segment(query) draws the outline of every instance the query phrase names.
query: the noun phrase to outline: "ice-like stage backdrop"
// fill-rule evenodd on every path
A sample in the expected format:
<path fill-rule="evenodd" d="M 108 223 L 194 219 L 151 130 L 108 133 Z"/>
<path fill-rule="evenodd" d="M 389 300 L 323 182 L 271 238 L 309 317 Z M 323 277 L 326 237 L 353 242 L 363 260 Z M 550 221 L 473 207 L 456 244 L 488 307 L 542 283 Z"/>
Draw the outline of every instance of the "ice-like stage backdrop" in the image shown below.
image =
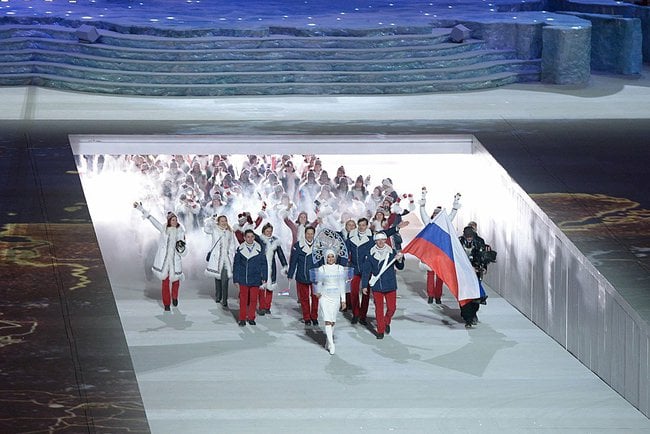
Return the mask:
<path fill-rule="evenodd" d="M 388 177 L 398 193 L 413 194 L 416 210 L 403 218 L 412 222 L 402 232 L 405 244 L 422 226 L 417 209 L 422 186 L 428 188 L 427 212 L 437 204 L 449 208 L 455 192 L 462 192 L 462 206 L 454 223 L 460 231 L 469 220 L 477 221 L 480 235 L 498 251 L 498 263 L 492 264 L 485 278 L 492 295 L 482 319 L 498 311 L 501 296 L 641 411 L 648 415 L 648 359 L 649 337 L 647 324 L 497 163 L 473 136 L 71 136 L 71 145 L 77 158 L 82 184 L 131 351 L 151 427 L 170 423 L 163 396 L 174 391 L 164 387 L 158 352 L 163 351 L 146 334 L 166 329 L 184 331 L 169 338 L 179 344 L 195 338 L 200 357 L 230 357 L 227 363 L 237 363 L 239 338 L 230 335 L 236 322 L 232 315 L 212 308 L 213 282 L 202 274 L 209 242 L 199 226 L 188 235 L 188 280 L 182 283 L 181 304 L 173 316 L 162 316 L 159 283 L 147 273 L 155 231 L 133 211 L 132 201 L 143 200 L 160 220 L 165 213 L 165 205 L 156 206 L 162 193 L 162 183 L 150 182 L 156 172 L 133 164 L 135 155 L 153 156 L 148 162 L 171 161 L 172 155 L 203 159 L 214 154 L 228 156 L 238 178 L 251 155 L 270 164 L 288 156 L 299 168 L 306 154 L 316 155 L 332 179 L 341 165 L 351 179 L 370 176 L 369 191 Z M 304 333 L 296 333 L 297 309 L 292 288 L 288 297 L 275 297 L 275 312 L 263 334 L 254 331 L 258 341 L 248 343 L 255 346 L 289 345 L 287 335 L 304 340 Z M 417 318 L 418 328 L 430 321 L 420 316 L 418 302 L 424 277 L 411 259 L 406 272 L 400 275 L 402 319 Z M 188 333 L 194 321 L 215 323 L 218 335 L 227 334 L 229 340 L 214 345 Z M 240 202 L 230 212 L 250 211 L 254 216 L 267 201 L 266 219 L 273 220 L 273 203 L 268 197 L 254 196 L 248 202 Z M 364 340 L 341 325 L 339 349 Z M 445 299 L 445 310 L 451 330 L 460 324 L 453 300 Z M 149 311 L 164 324 L 141 323 L 142 311 Z M 228 419 L 223 413 L 199 413 L 189 417 Z M 503 338 L 493 342 L 485 336 L 485 344 L 505 348 Z M 343 214 L 354 218 L 357 211 L 353 205 Z M 281 222 L 273 221 L 280 235 L 284 230 Z M 180 369 L 187 361 L 168 362 Z M 201 321 L 200 314 L 207 308 L 210 314 Z M 408 209 L 408 196 L 399 203 Z M 203 332 L 213 337 L 212 325 Z M 255 414 L 254 418 L 265 419 L 269 414 Z M 484 319 L 483 327 L 495 327 Z M 306 334 L 318 342 L 318 334 Z M 309 419 L 312 413 L 295 416 Z M 328 414 L 344 416 L 331 409 Z M 340 217 L 328 223 L 339 224 Z"/>
<path fill-rule="evenodd" d="M 0 5 L 0 86 L 33 85 L 95 93 L 171 96 L 318 94 L 404 94 L 483 89 L 519 82 L 539 82 L 587 86 L 592 70 L 625 75 L 640 74 L 643 62 L 650 62 L 650 7 L 611 0 L 578 1 L 570 0 L 537 1 L 517 0 L 451 0 L 440 2 L 417 0 L 289 1 L 219 1 L 3 0 Z"/>

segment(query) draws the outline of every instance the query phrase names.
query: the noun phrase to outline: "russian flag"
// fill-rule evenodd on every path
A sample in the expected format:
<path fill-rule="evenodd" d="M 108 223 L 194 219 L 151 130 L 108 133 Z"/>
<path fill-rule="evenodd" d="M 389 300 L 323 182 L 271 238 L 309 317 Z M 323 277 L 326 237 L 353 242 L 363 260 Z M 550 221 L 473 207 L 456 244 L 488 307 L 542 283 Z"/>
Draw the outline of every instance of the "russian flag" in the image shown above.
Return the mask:
<path fill-rule="evenodd" d="M 466 253 L 457 237 L 453 226 L 446 211 L 442 210 L 401 252 L 413 254 L 435 272 L 442 280 L 462 306 L 471 300 L 481 298 L 479 281 Z"/>

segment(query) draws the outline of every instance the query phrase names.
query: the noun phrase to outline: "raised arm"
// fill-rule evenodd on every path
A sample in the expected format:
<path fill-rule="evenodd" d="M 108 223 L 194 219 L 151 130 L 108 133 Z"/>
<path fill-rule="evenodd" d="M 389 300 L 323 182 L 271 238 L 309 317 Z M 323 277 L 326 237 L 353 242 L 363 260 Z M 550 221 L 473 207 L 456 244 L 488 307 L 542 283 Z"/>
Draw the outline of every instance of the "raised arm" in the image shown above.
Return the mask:
<path fill-rule="evenodd" d="M 286 225 L 290 228 L 292 235 L 292 246 L 297 241 L 298 231 L 297 225 L 289 218 L 287 213 L 283 220 Z"/>
<path fill-rule="evenodd" d="M 449 217 L 452 222 L 455 217 L 456 215 L 458 210 L 461 206 L 460 201 L 461 194 L 460 193 L 456 193 L 452 207 L 452 211 L 449 213 Z"/>
<path fill-rule="evenodd" d="M 144 209 L 141 202 L 134 202 L 133 207 L 134 205 L 134 208 L 141 212 L 143 216 L 143 219 L 145 219 L 149 220 L 156 229 L 160 232 L 164 232 L 164 227 L 162 223 L 161 223 L 151 215 L 148 211 Z"/>
<path fill-rule="evenodd" d="M 427 190 L 423 187 L 422 189 L 421 198 L 419 202 L 419 206 L 420 216 L 422 221 L 425 226 L 430 223 L 431 220 L 429 216 L 426 211 L 426 196 Z"/>

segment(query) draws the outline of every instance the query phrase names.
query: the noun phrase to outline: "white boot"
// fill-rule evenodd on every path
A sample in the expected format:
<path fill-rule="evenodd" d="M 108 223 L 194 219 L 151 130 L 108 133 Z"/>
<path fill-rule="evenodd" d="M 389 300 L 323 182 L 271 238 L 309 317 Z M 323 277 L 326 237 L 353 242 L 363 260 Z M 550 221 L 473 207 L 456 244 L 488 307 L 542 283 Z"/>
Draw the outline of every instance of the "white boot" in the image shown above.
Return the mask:
<path fill-rule="evenodd" d="M 330 354 L 334 354 L 335 350 L 335 346 L 333 340 L 333 326 L 331 325 L 325 325 L 325 330 L 327 338 L 326 348 L 329 352 Z"/>

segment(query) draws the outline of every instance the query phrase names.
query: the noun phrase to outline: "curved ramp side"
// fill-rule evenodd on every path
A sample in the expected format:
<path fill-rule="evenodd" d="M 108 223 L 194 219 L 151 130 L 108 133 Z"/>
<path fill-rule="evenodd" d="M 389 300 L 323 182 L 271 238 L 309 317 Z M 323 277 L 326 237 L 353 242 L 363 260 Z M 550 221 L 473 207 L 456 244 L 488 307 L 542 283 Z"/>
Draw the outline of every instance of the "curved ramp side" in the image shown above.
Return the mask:
<path fill-rule="evenodd" d="M 650 336 L 648 324 L 601 274 L 539 207 L 509 176 L 476 139 L 474 152 L 483 168 L 494 175 L 476 186 L 476 198 L 482 198 L 473 217 L 485 231 L 485 239 L 506 240 L 498 261 L 486 278 L 487 282 L 514 306 L 646 415 L 650 415 Z"/>

